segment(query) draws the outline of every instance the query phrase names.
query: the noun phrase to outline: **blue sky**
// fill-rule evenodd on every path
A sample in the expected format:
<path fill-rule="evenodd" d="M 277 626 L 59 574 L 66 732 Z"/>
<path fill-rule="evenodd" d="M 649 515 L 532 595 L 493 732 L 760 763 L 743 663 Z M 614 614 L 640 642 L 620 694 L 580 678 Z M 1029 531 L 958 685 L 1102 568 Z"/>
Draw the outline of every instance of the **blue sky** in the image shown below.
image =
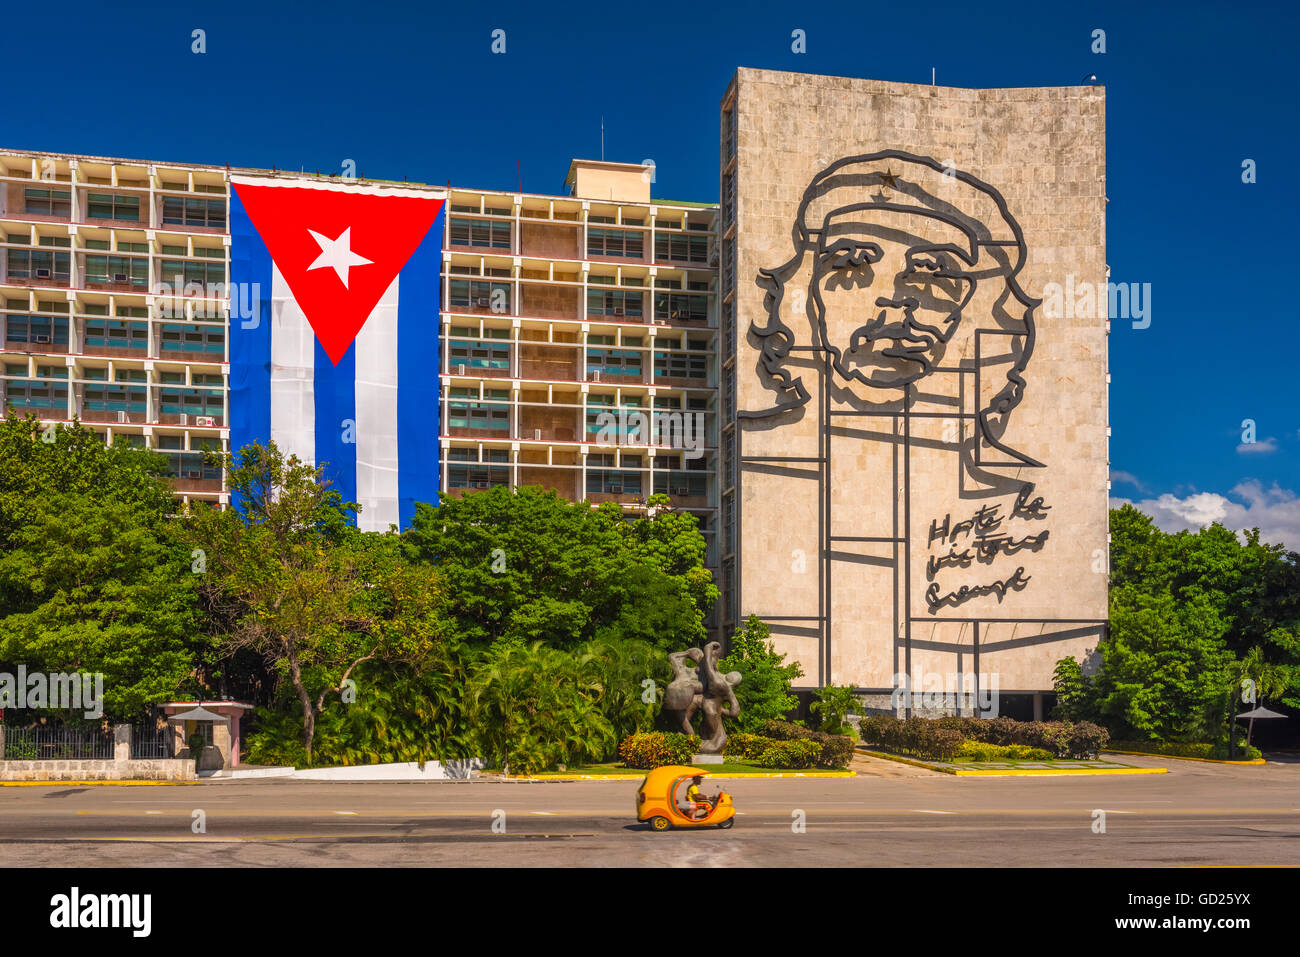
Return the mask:
<path fill-rule="evenodd" d="M 8 76 L 21 79 L 0 111 L 0 144 L 13 147 L 248 166 L 337 170 L 350 158 L 364 176 L 488 187 L 558 193 L 571 156 L 598 156 L 603 115 L 607 159 L 657 162 L 656 197 L 715 200 L 718 98 L 737 65 L 919 82 L 971 87 L 1069 85 L 1094 72 L 1108 91 L 1108 257 L 1114 282 L 1151 283 L 1151 325 L 1141 331 L 1116 320 L 1111 338 L 1111 453 L 1115 497 L 1137 500 L 1169 527 L 1220 517 L 1234 526 L 1255 525 L 1300 550 L 1300 375 L 1296 371 L 1300 304 L 1286 292 L 1297 271 L 1297 75 L 1293 46 L 1300 24 L 1295 5 L 966 3 L 819 5 L 802 3 L 462 4 L 321 2 L 270 8 L 264 2 L 138 4 L 110 9 L 74 1 L 59 6 L 56 24 L 40 4 L 12 4 L 5 12 Z M 206 30 L 207 53 L 191 53 L 191 30 Z M 806 30 L 807 53 L 791 52 L 791 30 Z M 506 55 L 491 53 L 491 32 L 506 30 Z M 1244 419 L 1256 422 L 1256 446 L 1241 444 Z M 1106 53 L 1091 52 L 1094 29 L 1106 30 Z M 1241 182 L 1245 158 L 1257 164 L 1257 183 Z M 156 91 L 141 96 L 128 82 L 148 78 Z"/>

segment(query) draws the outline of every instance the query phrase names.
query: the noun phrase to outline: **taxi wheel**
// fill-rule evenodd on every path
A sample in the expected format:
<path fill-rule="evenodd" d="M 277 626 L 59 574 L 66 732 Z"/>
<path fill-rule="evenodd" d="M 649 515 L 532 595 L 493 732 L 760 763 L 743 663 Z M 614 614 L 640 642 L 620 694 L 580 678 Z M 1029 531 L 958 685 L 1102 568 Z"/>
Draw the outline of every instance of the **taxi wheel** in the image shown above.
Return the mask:
<path fill-rule="evenodd" d="M 735 821 L 734 817 L 726 820 L 717 826 L 721 829 L 729 829 L 734 825 Z"/>
<path fill-rule="evenodd" d="M 671 823 L 667 818 L 660 816 L 656 816 L 651 819 L 650 824 L 652 830 L 662 832 L 671 829 Z"/>

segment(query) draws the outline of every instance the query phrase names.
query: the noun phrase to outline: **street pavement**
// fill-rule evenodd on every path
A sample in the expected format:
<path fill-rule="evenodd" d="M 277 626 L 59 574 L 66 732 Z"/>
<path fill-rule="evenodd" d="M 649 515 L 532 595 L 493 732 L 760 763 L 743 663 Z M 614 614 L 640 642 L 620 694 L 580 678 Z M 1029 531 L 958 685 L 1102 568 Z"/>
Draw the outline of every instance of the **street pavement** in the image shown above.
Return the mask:
<path fill-rule="evenodd" d="M 353 783 L 238 780 L 183 786 L 96 787 L 92 786 L 0 787 L 0 866 L 571 866 L 1181 866 L 1300 865 L 1300 759 L 1290 757 L 1258 767 L 1124 757 L 1126 763 L 1170 769 L 1166 774 L 1063 777 L 958 777 L 859 756 L 856 778 L 735 779 L 722 782 L 740 810 L 734 829 L 653 833 L 635 821 L 636 777 L 623 781 Z M 197 810 L 202 812 L 203 832 L 194 833 Z"/>

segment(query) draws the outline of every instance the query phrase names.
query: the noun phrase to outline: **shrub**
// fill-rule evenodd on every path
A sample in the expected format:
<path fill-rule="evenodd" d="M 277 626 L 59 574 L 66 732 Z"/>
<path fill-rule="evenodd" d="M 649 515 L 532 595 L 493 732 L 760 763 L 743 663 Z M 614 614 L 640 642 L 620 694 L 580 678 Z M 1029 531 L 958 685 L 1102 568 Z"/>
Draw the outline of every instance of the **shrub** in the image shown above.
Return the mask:
<path fill-rule="evenodd" d="M 729 736 L 723 750 L 724 757 L 733 758 L 743 760 L 752 759 L 775 742 L 775 739 L 755 734 L 741 732 Z"/>
<path fill-rule="evenodd" d="M 859 736 L 864 743 L 873 744 L 885 744 L 884 739 L 890 734 L 893 727 L 899 723 L 899 719 L 893 715 L 881 713 L 863 717 L 859 726 Z"/>
<path fill-rule="evenodd" d="M 1109 731 L 1091 722 L 1080 721 L 1072 725 L 1068 740 L 1068 749 L 1071 756 L 1084 758 L 1097 756 L 1109 744 Z"/>
<path fill-rule="evenodd" d="M 780 769 L 804 769 L 813 767 L 821 752 L 821 746 L 813 740 L 798 740 L 772 741 L 753 761 L 760 767 Z"/>
<path fill-rule="evenodd" d="M 958 747 L 956 758 L 982 762 L 989 761 L 1014 760 L 1049 760 L 1054 756 L 1048 751 L 1023 745 L 996 745 L 978 741 L 966 740 Z"/>
<path fill-rule="evenodd" d="M 855 751 L 855 742 L 852 736 L 817 732 L 810 740 L 820 745 L 820 752 L 816 762 L 818 767 L 827 768 L 842 768 L 847 767 Z"/>
<path fill-rule="evenodd" d="M 644 732 L 631 734 L 623 740 L 619 747 L 619 755 L 627 767 L 646 770 L 662 766 L 688 763 L 701 746 L 701 740 L 698 736 L 663 732 Z"/>
<path fill-rule="evenodd" d="M 1228 760 L 1228 747 L 1226 742 L 1217 744 L 1203 743 L 1148 741 L 1121 741 L 1108 742 L 1105 746 L 1120 751 L 1127 751 L 1175 757 L 1201 758 L 1215 760 Z M 1249 758 L 1253 759 L 1263 756 L 1258 748 L 1251 745 Z M 1243 759 L 1244 743 L 1238 741 L 1237 760 Z"/>
<path fill-rule="evenodd" d="M 815 733 L 809 729 L 796 723 L 782 720 L 766 720 L 759 727 L 757 733 L 763 736 L 779 740 L 794 740 L 811 738 Z"/>

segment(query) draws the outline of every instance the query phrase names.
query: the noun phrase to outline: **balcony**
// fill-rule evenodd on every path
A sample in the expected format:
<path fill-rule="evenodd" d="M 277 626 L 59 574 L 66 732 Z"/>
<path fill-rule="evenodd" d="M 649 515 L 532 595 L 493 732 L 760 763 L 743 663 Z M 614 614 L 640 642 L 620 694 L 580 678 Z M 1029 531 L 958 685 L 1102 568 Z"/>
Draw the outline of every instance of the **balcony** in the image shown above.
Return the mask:
<path fill-rule="evenodd" d="M 114 424 L 143 424 L 147 422 L 147 413 L 143 411 L 105 410 L 83 409 L 80 414 L 81 421 L 86 422 Z"/>

